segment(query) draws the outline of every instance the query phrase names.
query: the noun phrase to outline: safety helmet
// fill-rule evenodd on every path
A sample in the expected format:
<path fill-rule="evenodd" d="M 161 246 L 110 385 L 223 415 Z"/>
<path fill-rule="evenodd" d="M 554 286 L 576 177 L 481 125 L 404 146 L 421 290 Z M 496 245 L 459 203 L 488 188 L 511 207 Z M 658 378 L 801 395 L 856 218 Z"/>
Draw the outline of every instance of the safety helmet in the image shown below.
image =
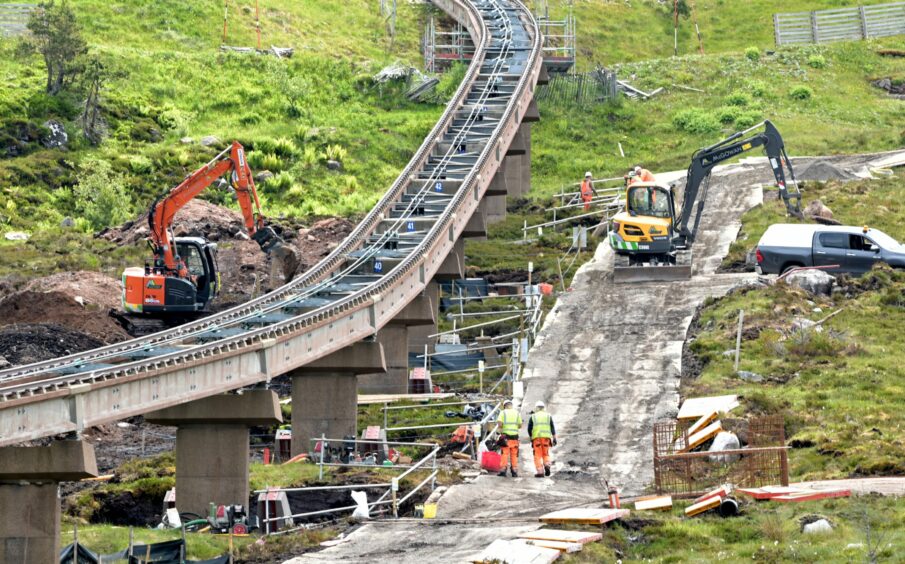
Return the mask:
<path fill-rule="evenodd" d="M 585 178 L 591 178 L 593 176 L 591 171 L 589 171 L 585 173 Z"/>
<path fill-rule="evenodd" d="M 545 404 L 544 402 L 539 400 L 539 401 L 536 402 L 535 407 L 537 409 L 543 409 L 545 408 Z"/>
<path fill-rule="evenodd" d="M 640 164 L 636 165 L 635 165 L 634 169 L 636 172 L 640 172 L 642 168 Z"/>
<path fill-rule="evenodd" d="M 513 404 L 512 400 L 505 400 L 503 406 L 504 404 L 504 407 L 508 406 L 512 406 Z"/>

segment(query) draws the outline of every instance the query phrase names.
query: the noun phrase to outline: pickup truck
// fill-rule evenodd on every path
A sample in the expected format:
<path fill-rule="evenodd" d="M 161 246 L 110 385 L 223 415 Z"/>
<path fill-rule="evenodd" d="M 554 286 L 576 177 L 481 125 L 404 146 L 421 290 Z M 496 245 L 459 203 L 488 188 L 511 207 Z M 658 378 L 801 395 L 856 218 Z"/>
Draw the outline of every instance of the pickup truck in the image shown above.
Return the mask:
<path fill-rule="evenodd" d="M 795 267 L 830 266 L 826 271 L 837 273 L 863 274 L 871 269 L 877 262 L 884 262 L 895 268 L 905 268 L 905 246 L 879 230 L 866 227 L 795 224 L 775 224 L 770 226 L 761 238 L 756 248 L 756 271 L 760 274 L 780 274 Z"/>

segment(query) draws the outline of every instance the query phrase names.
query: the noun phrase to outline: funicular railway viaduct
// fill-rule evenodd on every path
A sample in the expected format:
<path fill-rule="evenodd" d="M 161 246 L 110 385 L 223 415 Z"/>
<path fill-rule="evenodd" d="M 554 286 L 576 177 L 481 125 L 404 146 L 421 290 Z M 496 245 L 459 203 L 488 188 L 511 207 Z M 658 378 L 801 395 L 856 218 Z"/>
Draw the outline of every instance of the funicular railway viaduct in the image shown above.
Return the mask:
<path fill-rule="evenodd" d="M 293 453 L 308 451 L 309 437 L 354 435 L 356 428 L 357 390 L 408 391 L 408 347 L 435 332 L 439 281 L 463 277 L 464 238 L 484 236 L 486 224 L 504 216 L 506 196 L 520 195 L 530 189 L 530 124 L 540 118 L 533 98 L 536 84 L 546 82 L 541 35 L 529 10 L 519 0 L 432 0 L 467 30 L 475 49 L 464 80 L 438 122 L 389 190 L 347 239 L 317 265 L 287 285 L 257 299 L 175 329 L 81 353 L 0 372 L 0 504 L 6 517 L 0 521 L 0 562 L 48 562 L 57 558 L 60 532 L 59 482 L 97 475 L 93 446 L 77 438 L 83 429 L 141 414 L 153 422 L 177 426 L 177 497 L 181 511 L 204 512 L 208 502 L 247 504 L 249 427 L 282 421 L 277 396 L 268 386 L 271 379 L 286 374 L 292 375 Z M 24 442 L 66 434 L 73 438 L 53 441 L 49 446 L 13 446 Z"/>

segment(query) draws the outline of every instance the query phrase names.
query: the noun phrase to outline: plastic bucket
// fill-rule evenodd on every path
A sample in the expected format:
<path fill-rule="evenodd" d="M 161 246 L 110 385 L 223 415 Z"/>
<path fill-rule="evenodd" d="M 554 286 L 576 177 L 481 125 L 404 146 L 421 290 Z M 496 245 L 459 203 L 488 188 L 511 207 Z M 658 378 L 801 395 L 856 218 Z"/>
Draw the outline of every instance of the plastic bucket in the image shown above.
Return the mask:
<path fill-rule="evenodd" d="M 482 454 L 481 461 L 481 466 L 489 472 L 500 472 L 502 465 L 502 458 L 500 453 L 489 451 L 487 451 Z"/>
<path fill-rule="evenodd" d="M 425 503 L 423 507 L 423 517 L 426 519 L 432 519 L 436 518 L 437 508 L 437 503 Z"/>

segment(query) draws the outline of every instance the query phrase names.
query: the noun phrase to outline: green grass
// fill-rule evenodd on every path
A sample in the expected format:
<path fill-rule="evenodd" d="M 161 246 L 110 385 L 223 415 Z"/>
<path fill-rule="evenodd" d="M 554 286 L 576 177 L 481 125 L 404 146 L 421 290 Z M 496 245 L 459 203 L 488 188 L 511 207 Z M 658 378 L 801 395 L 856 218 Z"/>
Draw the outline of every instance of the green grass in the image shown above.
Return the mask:
<path fill-rule="evenodd" d="M 671 512 L 638 512 L 625 520 L 628 526 L 612 524 L 604 528 L 602 541 L 584 545 L 581 552 L 565 555 L 560 561 L 567 563 L 616 561 L 669 563 L 690 562 L 796 562 L 811 563 L 868 561 L 867 522 L 871 528 L 871 548 L 876 549 L 878 535 L 883 541 L 876 554 L 880 562 L 899 562 L 905 540 L 901 531 L 905 523 L 905 508 L 896 498 L 864 497 L 815 502 L 782 504 L 769 502 L 755 503 L 742 502 L 742 515 L 732 518 L 721 518 L 710 513 L 688 519 L 682 514 L 687 502 L 678 502 Z M 832 534 L 805 534 L 801 532 L 801 519 L 815 516 L 826 517 L 834 527 Z"/>
<path fill-rule="evenodd" d="M 782 284 L 762 289 L 737 292 L 708 304 L 699 317 L 702 329 L 690 347 L 705 364 L 701 377 L 685 384 L 684 396 L 735 393 L 742 395 L 744 409 L 751 413 L 784 412 L 793 477 L 805 479 L 905 473 L 905 450 L 898 438 L 905 420 L 902 408 L 905 402 L 900 352 L 905 341 L 900 330 L 905 319 L 905 272 L 878 269 L 857 280 L 841 279 L 842 293 L 816 298 Z M 901 181 L 895 177 L 874 181 L 809 183 L 804 186 L 805 202 L 819 198 L 834 211 L 835 217 L 846 224 L 869 224 L 901 240 L 905 209 Z M 781 204 L 773 200 L 744 214 L 741 236 L 733 246 L 727 262 L 738 263 L 770 224 L 785 220 Z M 721 353 L 734 347 L 738 310 L 746 310 L 740 369 L 764 375 L 764 383 L 746 383 L 735 377 L 731 358 Z M 823 333 L 790 331 L 792 322 L 799 317 L 817 321 L 838 310 L 842 312 L 825 322 Z"/>
<path fill-rule="evenodd" d="M 375 86 L 369 76 L 394 59 L 417 64 L 420 59 L 417 48 L 424 7 L 399 5 L 396 40 L 390 47 L 376 4 L 360 0 L 344 3 L 342 11 L 324 0 L 301 3 L 282 0 L 262 1 L 263 45 L 293 46 L 297 51 L 292 59 L 219 52 L 222 10 L 216 3 L 159 2 L 138 6 L 84 0 L 72 3 L 91 48 L 111 71 L 111 78 L 101 96 L 108 135 L 99 147 L 89 146 L 78 130 L 80 94 L 71 92 L 52 99 L 43 94 L 43 64 L 38 57 L 25 60 L 14 57 L 15 39 L 0 39 L 0 71 L 9 87 L 0 92 L 0 146 L 28 131 L 23 154 L 0 161 L 0 233 L 17 229 L 54 238 L 66 233 L 84 242 L 93 228 L 80 218 L 80 206 L 71 189 L 79 180 L 78 163 L 92 156 L 109 161 L 122 177 L 136 215 L 152 201 L 209 159 L 233 138 L 242 141 L 256 170 L 269 169 L 278 176 L 260 186 L 265 213 L 305 218 L 329 215 L 351 215 L 368 210 L 391 183 L 442 111 L 441 104 L 416 104 L 404 100 L 404 84 Z M 71 249 L 69 262 L 48 256 L 37 240 L 15 247 L 40 275 L 51 269 L 121 267 L 133 262 L 106 245 L 87 253 Z M 71 139 L 68 151 L 45 149 L 38 143 L 43 122 L 50 118 L 62 120 Z M 253 45 L 253 15 L 232 7 L 229 45 Z M 211 189 L 203 197 L 220 204 L 232 202 L 227 191 Z M 222 140 L 218 146 L 204 149 L 196 142 L 209 134 Z M 58 226 L 64 217 L 76 217 L 76 227 L 65 231 Z M 327 158 L 342 160 L 342 171 L 327 170 Z M 181 144 L 182 137 L 192 137 L 195 143 Z"/>
<path fill-rule="evenodd" d="M 674 49 L 673 3 L 650 0 L 633 0 L 629 2 L 614 1 L 600 2 L 574 2 L 574 14 L 577 21 L 577 42 L 579 68 L 586 70 L 593 69 L 598 65 L 610 67 L 617 63 L 673 56 Z M 849 7 L 855 4 L 841 0 L 790 0 L 779 3 L 771 0 L 746 0 L 742 2 L 727 0 L 695 0 L 697 20 L 703 39 L 705 53 L 741 52 L 748 47 L 757 47 L 761 51 L 771 50 L 775 47 L 772 14 Z M 692 18 L 681 17 L 679 24 L 679 55 L 698 54 L 698 45 Z M 563 17 L 566 12 L 565 2 L 549 2 L 551 18 Z M 864 0 L 856 3 L 862 5 L 885 3 L 887 0 Z"/>
<path fill-rule="evenodd" d="M 620 176 L 638 161 L 654 172 L 688 168 L 692 152 L 761 119 L 772 119 L 783 136 L 790 155 L 817 155 L 891 150 L 902 146 L 905 121 L 900 102 L 868 84 L 874 78 L 902 73 L 899 61 L 875 54 L 878 47 L 903 47 L 901 37 L 880 41 L 787 48 L 753 62 L 740 53 L 660 59 L 621 65 L 619 77 L 636 76 L 633 84 L 647 91 L 664 86 L 667 91 L 645 102 L 624 99 L 620 102 L 579 107 L 540 101 L 541 121 L 533 126 L 532 147 L 533 184 L 531 195 L 542 198 L 559 192 L 562 186 L 578 182 L 584 171 L 591 170 L 598 177 Z M 798 100 L 789 95 L 798 86 L 808 86 L 814 93 L 809 100 Z M 808 60 L 817 54 L 826 60 L 825 69 L 808 66 Z M 705 90 L 699 94 L 670 87 L 677 83 Z M 626 157 L 620 156 L 618 144 L 622 144 Z M 760 150 L 742 156 L 760 155 Z"/>

